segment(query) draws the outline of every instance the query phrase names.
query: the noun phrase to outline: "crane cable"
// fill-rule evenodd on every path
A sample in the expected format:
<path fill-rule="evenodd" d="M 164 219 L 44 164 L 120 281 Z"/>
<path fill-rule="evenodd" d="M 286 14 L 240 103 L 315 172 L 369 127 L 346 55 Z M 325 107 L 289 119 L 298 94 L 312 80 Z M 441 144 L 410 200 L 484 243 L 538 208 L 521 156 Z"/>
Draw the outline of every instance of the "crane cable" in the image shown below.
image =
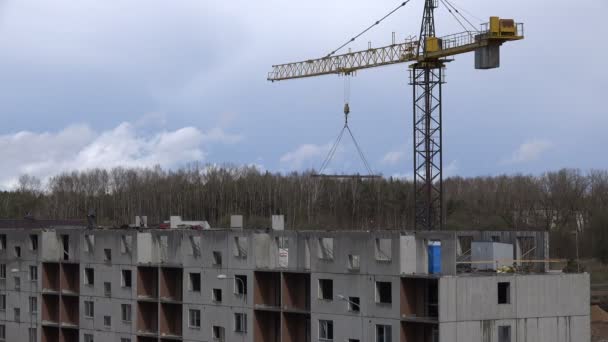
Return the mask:
<path fill-rule="evenodd" d="M 366 33 L 396 12 L 403 7 L 408 4 L 411 0 L 407 0 L 401 4 L 396 8 L 380 19 L 368 27 L 360 33 L 352 38 L 342 45 L 334 50 L 326 56 L 326 58 L 332 56 L 345 47 Z"/>
<path fill-rule="evenodd" d="M 480 18 L 465 8 L 459 5 L 452 1 L 450 4 L 454 7 L 455 7 L 459 9 L 467 14 L 471 17 L 478 21 L 480 23 L 484 22 L 484 20 Z"/>
<path fill-rule="evenodd" d="M 450 14 L 459 24 L 464 30 L 465 32 L 469 32 L 469 30 L 462 22 L 454 13 L 450 8 L 449 5 L 446 4 L 444 0 L 440 0 L 444 6 Z"/>
<path fill-rule="evenodd" d="M 323 162 L 319 171 L 319 174 L 323 174 L 333 159 L 343 137 L 346 130 L 348 132 L 353 142 L 361 160 L 363 163 L 365 168 L 369 175 L 373 175 L 373 171 L 370 165 L 354 135 L 352 131 L 349 126 L 348 120 L 348 116 L 350 113 L 349 100 L 350 102 L 350 79 L 351 75 L 345 75 L 344 84 L 344 116 L 345 120 L 344 125 L 342 129 L 328 153 L 328 154 Z"/>
<path fill-rule="evenodd" d="M 450 14 L 457 20 L 460 25 L 465 31 L 469 31 L 469 30 L 458 18 L 457 14 L 468 23 L 475 32 L 479 32 L 479 30 L 462 14 L 460 12 L 453 4 L 448 1 L 450 0 L 441 0 L 441 1 L 444 5 Z M 453 13 L 455 12 L 456 14 Z"/>

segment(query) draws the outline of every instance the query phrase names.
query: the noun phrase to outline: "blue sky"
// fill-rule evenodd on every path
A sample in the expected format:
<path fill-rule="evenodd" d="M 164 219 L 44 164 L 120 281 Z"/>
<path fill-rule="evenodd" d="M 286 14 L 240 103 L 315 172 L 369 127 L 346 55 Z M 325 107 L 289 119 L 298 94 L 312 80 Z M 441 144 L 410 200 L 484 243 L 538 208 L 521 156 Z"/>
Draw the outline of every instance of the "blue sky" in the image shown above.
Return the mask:
<path fill-rule="evenodd" d="M 286 172 L 319 166 L 342 125 L 343 80 L 337 76 L 272 83 L 265 81 L 271 65 L 323 56 L 397 5 L 399 1 L 377 0 L 292 1 L 270 0 L 249 1 L 151 0 L 113 1 L 55 1 L 0 0 L 0 159 L 0 187 L 12 187 L 20 174 L 29 173 L 44 179 L 61 171 L 99 167 L 162 165 L 170 169 L 194 161 L 256 165 L 266 170 Z M 605 0 L 512 0 L 452 0 L 482 20 L 494 14 L 526 23 L 526 40 L 503 46 L 501 69 L 485 71 L 473 69 L 473 55 L 458 56 L 448 67 L 444 96 L 444 162 L 447 174 L 466 176 L 540 172 L 562 168 L 608 168 L 608 158 L 603 157 L 608 141 L 608 116 L 603 102 L 608 83 L 603 40 L 608 30 L 602 23 L 608 4 Z M 406 64 L 359 72 L 351 83 L 351 125 L 373 168 L 384 175 L 411 175 L 411 95 Z M 353 49 L 389 44 L 394 31 L 400 39 L 418 32 L 424 0 L 415 0 L 353 45 Z M 331 167 L 336 172 L 364 172 L 352 146 L 344 143 Z M 463 31 L 442 7 L 436 16 L 439 36 Z"/>

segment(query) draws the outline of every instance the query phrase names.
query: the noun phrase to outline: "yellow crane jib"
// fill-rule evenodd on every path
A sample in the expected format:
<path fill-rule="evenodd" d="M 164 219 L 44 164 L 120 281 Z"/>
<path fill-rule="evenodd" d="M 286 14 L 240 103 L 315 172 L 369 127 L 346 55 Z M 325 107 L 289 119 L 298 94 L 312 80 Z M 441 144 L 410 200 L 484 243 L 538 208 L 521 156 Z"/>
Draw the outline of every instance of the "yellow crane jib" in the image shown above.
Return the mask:
<path fill-rule="evenodd" d="M 419 56 L 416 52 L 419 42 L 415 40 L 409 40 L 403 43 L 392 44 L 384 47 L 374 48 L 316 59 L 310 59 L 305 61 L 278 65 L 274 65 L 272 70 L 268 75 L 268 81 L 277 81 L 326 75 L 350 73 L 365 69 L 401 63 L 408 63 L 435 60 L 475 51 L 475 69 L 489 69 L 499 67 L 500 57 L 500 45 L 506 42 L 523 39 L 524 25 L 516 22 L 512 19 L 501 19 L 497 17 L 491 17 L 488 23 L 483 24 L 480 31 L 467 31 L 441 37 L 427 37 L 424 45 L 425 49 Z"/>

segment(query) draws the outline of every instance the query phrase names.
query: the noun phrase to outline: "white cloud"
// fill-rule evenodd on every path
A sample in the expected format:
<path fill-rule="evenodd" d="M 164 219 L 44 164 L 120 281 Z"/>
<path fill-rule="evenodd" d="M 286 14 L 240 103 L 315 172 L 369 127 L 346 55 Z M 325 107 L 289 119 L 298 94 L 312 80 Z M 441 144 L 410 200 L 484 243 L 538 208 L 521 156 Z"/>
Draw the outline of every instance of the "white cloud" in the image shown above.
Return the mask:
<path fill-rule="evenodd" d="M 398 164 L 398 163 L 406 158 L 406 153 L 403 151 L 391 151 L 387 153 L 386 153 L 382 159 L 382 164 L 393 165 Z"/>
<path fill-rule="evenodd" d="M 186 127 L 171 131 L 165 131 L 148 134 L 141 133 L 134 124 L 125 122 L 112 129 L 96 133 L 86 125 L 72 125 L 58 132 L 38 133 L 25 131 L 0 136 L 0 157 L 6 165 L 13 167 L 0 169 L 0 187 L 9 188 L 15 185 L 20 174 L 26 173 L 44 179 L 64 171 L 82 170 L 94 168 L 133 167 L 148 167 L 156 165 L 171 167 L 190 162 L 203 161 L 206 157 L 205 147 L 214 144 L 233 144 L 242 140 L 241 136 L 228 134 L 217 127 L 205 133 L 194 127 Z"/>
<path fill-rule="evenodd" d="M 287 165 L 291 169 L 296 169 L 311 168 L 314 166 L 312 161 L 318 162 L 319 160 L 327 154 L 331 146 L 329 144 L 325 145 L 305 144 L 299 146 L 296 150 L 289 152 L 285 154 L 280 158 L 280 162 Z"/>
<path fill-rule="evenodd" d="M 238 143 L 238 142 L 242 141 L 243 137 L 241 135 L 237 135 L 227 134 L 222 128 L 216 127 L 207 132 L 203 137 L 203 142 L 210 143 L 234 144 Z"/>
<path fill-rule="evenodd" d="M 505 158 L 503 161 L 504 164 L 513 164 L 524 163 L 533 161 L 538 160 L 543 153 L 550 149 L 554 145 L 549 141 L 545 140 L 535 139 L 526 142 L 520 145 L 517 150 L 513 152 L 513 153 L 509 158 Z"/>

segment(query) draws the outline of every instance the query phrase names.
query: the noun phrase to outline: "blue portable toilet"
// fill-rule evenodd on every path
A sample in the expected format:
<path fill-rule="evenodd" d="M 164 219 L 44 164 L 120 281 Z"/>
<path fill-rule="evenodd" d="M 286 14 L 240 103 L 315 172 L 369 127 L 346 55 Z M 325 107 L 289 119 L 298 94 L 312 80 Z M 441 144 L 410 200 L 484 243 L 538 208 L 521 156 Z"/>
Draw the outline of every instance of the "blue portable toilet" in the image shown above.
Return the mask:
<path fill-rule="evenodd" d="M 428 274 L 441 274 L 441 241 L 431 241 L 428 246 Z"/>

